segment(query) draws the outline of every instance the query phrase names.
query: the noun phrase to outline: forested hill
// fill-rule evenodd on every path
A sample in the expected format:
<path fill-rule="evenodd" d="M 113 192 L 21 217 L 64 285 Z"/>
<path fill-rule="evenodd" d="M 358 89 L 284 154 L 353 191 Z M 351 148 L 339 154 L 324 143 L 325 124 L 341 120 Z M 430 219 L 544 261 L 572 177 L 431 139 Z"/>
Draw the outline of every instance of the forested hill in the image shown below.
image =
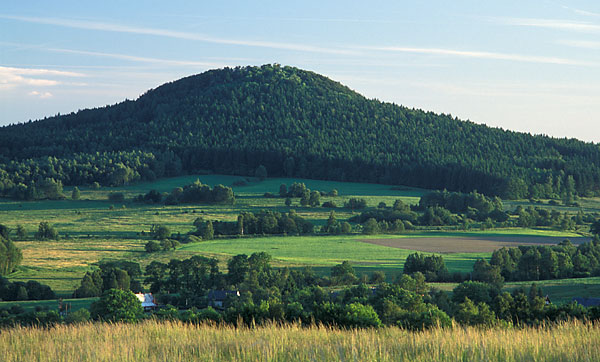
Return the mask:
<path fill-rule="evenodd" d="M 477 190 L 484 193 L 512 198 L 525 197 L 558 197 L 562 195 L 599 193 L 600 187 L 600 148 L 596 145 L 575 140 L 557 139 L 495 129 L 450 117 L 367 99 L 346 87 L 323 76 L 296 68 L 267 65 L 263 66 L 214 70 L 166 84 L 148 92 L 135 101 L 127 101 L 114 105 L 0 128 L 0 193 L 22 199 L 36 197 L 33 188 L 56 181 L 68 185 L 84 185 L 96 181 L 102 184 L 113 185 L 145 179 L 209 170 L 213 172 L 251 175 L 259 165 L 264 165 L 270 176 L 282 175 L 311 178 L 385 183 L 461 191 Z"/>

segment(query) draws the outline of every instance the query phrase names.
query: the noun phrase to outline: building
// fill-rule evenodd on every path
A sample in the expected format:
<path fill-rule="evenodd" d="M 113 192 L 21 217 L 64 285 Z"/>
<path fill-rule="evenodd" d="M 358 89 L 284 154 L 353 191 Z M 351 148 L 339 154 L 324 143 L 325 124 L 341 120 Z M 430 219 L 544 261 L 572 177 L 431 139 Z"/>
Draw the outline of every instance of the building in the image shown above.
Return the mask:
<path fill-rule="evenodd" d="M 216 309 L 223 309 L 224 304 L 225 300 L 229 297 L 239 297 L 241 292 L 237 291 L 214 290 L 210 290 L 207 296 L 208 301 L 208 305 Z"/>
<path fill-rule="evenodd" d="M 141 303 L 142 307 L 143 307 L 144 311 L 149 311 L 153 310 L 158 306 L 152 293 L 136 293 L 135 295 Z"/>

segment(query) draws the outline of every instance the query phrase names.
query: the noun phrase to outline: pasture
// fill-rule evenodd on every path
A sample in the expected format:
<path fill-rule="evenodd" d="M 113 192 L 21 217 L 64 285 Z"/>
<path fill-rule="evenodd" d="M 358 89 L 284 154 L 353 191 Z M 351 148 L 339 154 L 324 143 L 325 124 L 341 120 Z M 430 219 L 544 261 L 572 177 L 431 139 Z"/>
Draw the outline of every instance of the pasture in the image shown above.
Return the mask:
<path fill-rule="evenodd" d="M 443 253 L 449 272 L 468 273 L 478 258 L 489 258 L 493 250 L 503 246 L 515 246 L 519 244 L 553 244 L 567 238 L 576 243 L 584 240 L 579 234 L 539 228 L 529 229 L 515 228 L 465 231 L 437 229 L 409 231 L 396 235 L 352 235 L 266 236 L 218 239 L 182 245 L 177 250 L 150 254 L 143 251 L 153 224 L 165 225 L 174 233 L 184 234 L 194 230 L 193 221 L 200 216 L 212 220 L 235 221 L 239 212 L 267 210 L 285 212 L 294 209 L 300 215 L 317 225 L 324 224 L 331 210 L 323 207 L 301 207 L 295 198 L 291 207 L 285 206 L 283 198 L 265 198 L 264 192 L 278 194 L 280 184 L 305 183 L 310 189 L 328 192 L 334 189 L 338 191 L 338 197 L 323 196 L 320 201 L 334 201 L 340 207 L 351 197 L 365 198 L 369 206 L 377 206 L 381 201 L 391 206 L 397 198 L 409 204 L 416 204 L 425 190 L 384 185 L 280 178 L 269 178 L 263 181 L 236 176 L 220 175 L 193 175 L 166 179 L 115 188 L 96 188 L 82 187 L 80 200 L 69 199 L 71 189 L 63 190 L 68 199 L 24 202 L 0 200 L 0 222 L 14 230 L 18 224 L 24 226 L 27 233 L 26 239 L 15 241 L 25 256 L 19 270 L 8 277 L 13 281 L 35 280 L 50 285 L 61 297 L 68 297 L 79 284 L 82 276 L 100 260 L 123 259 L 135 261 L 144 266 L 155 260 L 166 262 L 173 258 L 181 259 L 200 254 L 217 258 L 223 271 L 230 256 L 264 251 L 272 255 L 274 267 L 296 267 L 311 266 L 320 275 L 328 275 L 331 267 L 345 260 L 351 261 L 359 275 L 383 270 L 390 282 L 400 274 L 407 255 L 415 251 L 430 253 Z M 245 186 L 233 186 L 236 196 L 236 205 L 171 205 L 135 203 L 130 199 L 154 189 L 164 193 L 193 182 L 197 179 L 212 186 L 219 184 L 231 186 L 235 181 L 244 181 Z M 58 241 L 42 241 L 32 240 L 40 221 L 46 221 L 55 226 L 62 238 Z M 564 290 L 563 286 L 549 286 L 549 292 L 559 295 L 579 295 L 577 290 Z M 346 220 L 358 212 L 338 207 L 335 211 L 338 221 Z M 600 211 L 597 199 L 579 200 L 586 209 Z M 108 201 L 108 195 L 118 192 L 124 194 L 125 202 L 118 204 Z M 600 281 L 591 278 L 589 283 L 577 284 L 577 289 L 592 285 L 600 285 Z M 510 201 L 507 205 L 521 204 L 527 206 L 526 201 Z"/>

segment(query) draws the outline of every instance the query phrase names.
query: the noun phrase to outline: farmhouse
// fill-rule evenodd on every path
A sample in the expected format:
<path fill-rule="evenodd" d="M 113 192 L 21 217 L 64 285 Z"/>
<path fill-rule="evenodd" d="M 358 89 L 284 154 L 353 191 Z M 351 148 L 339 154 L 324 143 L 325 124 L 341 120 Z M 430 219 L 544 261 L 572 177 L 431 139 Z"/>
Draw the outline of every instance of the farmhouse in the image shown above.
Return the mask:
<path fill-rule="evenodd" d="M 208 305 L 216 309 L 223 309 L 224 301 L 229 297 L 239 297 L 241 292 L 237 291 L 214 290 L 210 290 L 207 296 L 208 300 Z"/>
<path fill-rule="evenodd" d="M 136 296 L 141 303 L 142 307 L 143 307 L 144 311 L 150 311 L 154 309 L 158 306 L 155 301 L 155 299 L 152 293 L 136 293 Z"/>

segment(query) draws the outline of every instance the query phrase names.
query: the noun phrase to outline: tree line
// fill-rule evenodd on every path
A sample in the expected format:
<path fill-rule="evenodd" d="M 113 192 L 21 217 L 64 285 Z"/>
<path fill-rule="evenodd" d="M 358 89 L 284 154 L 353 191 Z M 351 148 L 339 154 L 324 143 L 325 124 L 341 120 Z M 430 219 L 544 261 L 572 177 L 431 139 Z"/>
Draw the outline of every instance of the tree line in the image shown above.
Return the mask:
<path fill-rule="evenodd" d="M 344 327 L 378 327 L 384 325 L 395 325 L 411 330 L 419 330 L 440 326 L 450 326 L 453 320 L 461 324 L 482 326 L 536 324 L 574 318 L 596 320 L 600 318 L 600 307 L 585 308 L 575 303 L 556 305 L 548 302 L 540 288 L 533 284 L 528 290 L 521 288 L 510 293 L 501 291 L 501 285 L 478 281 L 464 281 L 454 288 L 452 295 L 432 288 L 426 282 L 426 276 L 418 270 L 420 265 L 444 274 L 444 267 L 442 257 L 421 257 L 417 255 L 407 261 L 403 273 L 392 283 L 387 283 L 385 273 L 377 272 L 359 277 L 350 262 L 344 262 L 331 268 L 330 276 L 318 277 L 310 267 L 299 269 L 276 269 L 271 266 L 271 255 L 261 252 L 250 255 L 236 255 L 227 261 L 227 273 L 222 272 L 216 259 L 197 256 L 182 260 L 174 259 L 167 263 L 154 261 L 146 267 L 144 281 L 165 306 L 154 314 L 154 318 L 178 319 L 188 322 L 200 322 L 206 320 L 236 324 L 243 322 L 249 325 L 266 323 L 270 321 L 312 323 Z M 136 315 L 139 303 L 130 311 L 116 312 L 108 307 L 114 305 L 110 298 L 124 299 L 126 295 L 116 289 L 109 289 L 92 309 L 92 316 L 104 320 L 127 320 L 133 313 L 134 319 L 141 317 L 141 311 Z M 216 306 L 211 296 L 214 290 L 228 291 L 222 305 Z"/>

